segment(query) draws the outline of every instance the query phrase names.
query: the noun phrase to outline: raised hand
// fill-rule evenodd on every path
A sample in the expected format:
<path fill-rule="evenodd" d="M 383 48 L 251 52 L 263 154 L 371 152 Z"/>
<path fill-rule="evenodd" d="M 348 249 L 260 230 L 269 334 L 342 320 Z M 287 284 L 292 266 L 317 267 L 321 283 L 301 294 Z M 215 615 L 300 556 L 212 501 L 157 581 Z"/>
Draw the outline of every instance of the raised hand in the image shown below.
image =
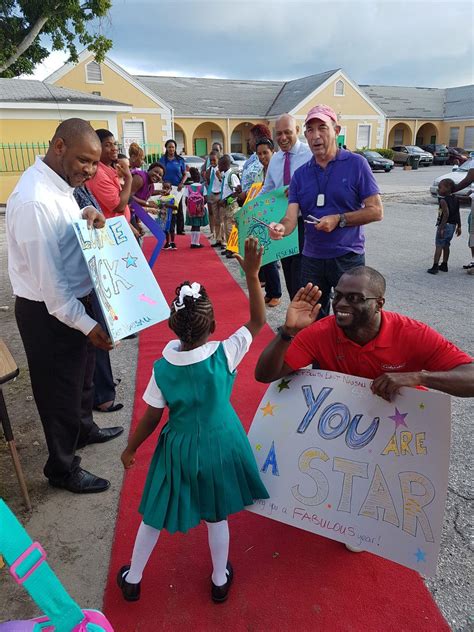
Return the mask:
<path fill-rule="evenodd" d="M 318 287 L 309 283 L 298 291 L 288 307 L 285 323 L 285 328 L 290 335 L 294 335 L 299 331 L 312 324 L 315 320 L 320 310 L 321 306 L 318 302 L 321 296 L 321 292 Z"/>
<path fill-rule="evenodd" d="M 261 265 L 261 261 L 263 253 L 263 247 L 259 246 L 258 239 L 249 236 L 245 241 L 244 259 L 238 253 L 234 253 L 234 257 L 239 263 L 246 275 L 247 276 L 257 275 Z"/>

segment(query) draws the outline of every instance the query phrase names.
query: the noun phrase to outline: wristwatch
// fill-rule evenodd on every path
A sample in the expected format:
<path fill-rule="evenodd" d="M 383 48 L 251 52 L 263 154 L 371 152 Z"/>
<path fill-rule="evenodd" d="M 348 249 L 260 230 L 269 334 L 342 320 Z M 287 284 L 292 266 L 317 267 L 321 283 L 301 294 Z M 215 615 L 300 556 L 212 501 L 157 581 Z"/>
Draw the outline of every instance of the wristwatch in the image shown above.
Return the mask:
<path fill-rule="evenodd" d="M 345 216 L 345 214 L 340 214 L 339 217 L 339 221 L 338 226 L 342 228 L 344 228 L 347 224 L 347 220 Z"/>
<path fill-rule="evenodd" d="M 285 342 L 289 342 L 295 337 L 292 335 L 288 334 L 285 330 L 284 326 L 280 326 L 277 330 L 278 334 L 282 340 L 287 341 Z"/>

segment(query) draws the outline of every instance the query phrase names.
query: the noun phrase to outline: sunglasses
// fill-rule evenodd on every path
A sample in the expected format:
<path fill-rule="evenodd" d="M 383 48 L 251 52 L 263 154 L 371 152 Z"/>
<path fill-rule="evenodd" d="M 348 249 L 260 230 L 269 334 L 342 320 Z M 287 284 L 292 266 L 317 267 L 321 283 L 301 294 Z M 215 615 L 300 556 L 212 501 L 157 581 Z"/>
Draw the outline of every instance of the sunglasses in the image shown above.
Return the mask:
<path fill-rule="evenodd" d="M 339 302 L 340 300 L 344 298 L 348 304 L 355 305 L 359 305 L 364 303 L 369 300 L 376 300 L 382 297 L 366 297 L 361 294 L 352 292 L 348 293 L 344 293 L 337 291 L 333 291 L 330 295 L 331 300 L 335 303 Z"/>

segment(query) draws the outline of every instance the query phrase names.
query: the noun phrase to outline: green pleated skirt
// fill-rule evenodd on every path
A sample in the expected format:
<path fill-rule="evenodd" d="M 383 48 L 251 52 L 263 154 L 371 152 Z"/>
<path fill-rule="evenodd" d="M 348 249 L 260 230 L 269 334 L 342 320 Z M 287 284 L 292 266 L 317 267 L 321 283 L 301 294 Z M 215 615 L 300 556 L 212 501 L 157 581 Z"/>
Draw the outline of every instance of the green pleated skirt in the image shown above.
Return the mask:
<path fill-rule="evenodd" d="M 139 510 L 145 523 L 157 529 L 164 528 L 171 533 L 178 531 L 186 532 L 203 520 L 214 522 L 220 521 L 250 505 L 257 499 L 270 497 L 260 478 L 257 466 L 245 432 L 239 420 L 230 418 L 218 428 L 200 433 L 175 432 L 168 423 L 163 429 L 150 466 Z"/>

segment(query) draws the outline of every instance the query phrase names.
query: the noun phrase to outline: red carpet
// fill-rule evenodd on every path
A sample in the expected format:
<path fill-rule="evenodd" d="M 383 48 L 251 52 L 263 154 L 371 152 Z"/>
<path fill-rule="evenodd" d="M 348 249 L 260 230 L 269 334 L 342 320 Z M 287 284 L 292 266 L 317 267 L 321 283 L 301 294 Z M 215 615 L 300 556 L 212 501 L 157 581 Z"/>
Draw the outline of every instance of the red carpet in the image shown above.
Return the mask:
<path fill-rule="evenodd" d="M 120 566 L 129 562 L 140 517 L 137 511 L 147 469 L 156 442 L 156 436 L 142 446 L 135 467 L 126 474 L 122 492 L 104 604 L 105 612 L 117 632 L 191 631 L 196 632 L 284 631 L 301 632 L 323 630 L 330 632 L 427 632 L 450 631 L 448 626 L 417 573 L 368 553 L 351 554 L 339 543 L 245 512 L 230 517 L 231 540 L 230 555 L 236 575 L 228 602 L 217 605 L 210 601 L 210 577 L 211 567 L 206 528 L 203 524 L 186 535 L 162 533 L 144 576 L 140 602 L 125 603 L 114 580 Z M 155 274 L 167 299 L 171 301 L 175 289 L 183 280 L 198 281 L 205 286 L 214 304 L 217 324 L 216 339 L 224 339 L 248 319 L 248 303 L 245 295 L 228 273 L 215 251 L 207 246 L 200 251 L 190 250 L 187 236 L 178 239 L 178 252 L 162 252 L 155 266 Z M 246 429 L 267 386 L 254 382 L 253 371 L 258 354 L 273 336 L 268 326 L 257 339 L 240 367 L 232 401 Z M 150 376 L 152 364 L 172 335 L 165 322 L 140 333 L 133 426 L 143 412 L 144 404 L 141 398 Z M 148 239 L 144 249 L 149 253 L 152 245 Z"/>

